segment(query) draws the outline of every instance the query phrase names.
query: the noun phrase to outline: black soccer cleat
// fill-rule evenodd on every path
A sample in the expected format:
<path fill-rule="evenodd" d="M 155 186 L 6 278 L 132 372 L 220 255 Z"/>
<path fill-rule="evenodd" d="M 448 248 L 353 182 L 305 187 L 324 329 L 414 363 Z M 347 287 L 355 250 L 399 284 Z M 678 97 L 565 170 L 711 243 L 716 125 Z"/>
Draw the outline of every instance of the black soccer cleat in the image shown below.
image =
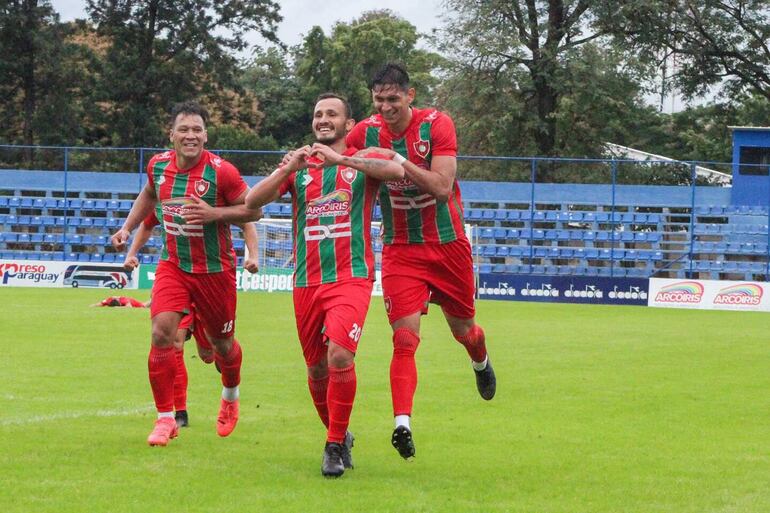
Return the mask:
<path fill-rule="evenodd" d="M 344 441 L 342 445 L 342 454 L 341 454 L 343 465 L 345 469 L 353 469 L 352 449 L 354 445 L 354 438 L 353 434 L 348 431 L 346 433 Z"/>
<path fill-rule="evenodd" d="M 321 470 L 323 476 L 336 478 L 342 476 L 345 469 L 342 458 L 343 448 L 342 444 L 331 442 L 327 442 L 325 446 Z"/>
<path fill-rule="evenodd" d="M 186 410 L 180 410 L 175 412 L 175 418 L 176 424 L 178 428 L 185 427 L 189 426 L 188 414 Z"/>
<path fill-rule="evenodd" d="M 476 378 L 477 389 L 482 398 L 486 400 L 490 400 L 495 396 L 496 388 L 496 377 L 493 369 L 491 365 L 491 361 L 487 357 L 487 365 L 482 371 L 474 370 Z"/>
<path fill-rule="evenodd" d="M 404 459 L 407 459 L 415 456 L 415 448 L 412 437 L 411 431 L 406 426 L 398 426 L 393 432 L 391 441 L 393 446 Z"/>

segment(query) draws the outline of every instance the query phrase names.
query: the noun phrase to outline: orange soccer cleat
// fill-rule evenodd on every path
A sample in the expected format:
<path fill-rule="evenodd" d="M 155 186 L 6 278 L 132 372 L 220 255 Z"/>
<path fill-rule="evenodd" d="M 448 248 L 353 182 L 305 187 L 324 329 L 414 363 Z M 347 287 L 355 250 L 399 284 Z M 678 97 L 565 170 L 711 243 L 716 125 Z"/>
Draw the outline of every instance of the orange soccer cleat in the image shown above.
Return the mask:
<path fill-rule="evenodd" d="M 237 399 L 234 401 L 228 401 L 222 398 L 219 414 L 217 420 L 217 432 L 219 436 L 226 437 L 233 431 L 238 421 L 239 409 L 239 402 Z"/>
<path fill-rule="evenodd" d="M 177 437 L 178 433 L 178 428 L 175 419 L 172 417 L 164 417 L 156 420 L 154 428 L 148 437 L 147 441 L 150 446 L 166 446 L 170 439 Z"/>

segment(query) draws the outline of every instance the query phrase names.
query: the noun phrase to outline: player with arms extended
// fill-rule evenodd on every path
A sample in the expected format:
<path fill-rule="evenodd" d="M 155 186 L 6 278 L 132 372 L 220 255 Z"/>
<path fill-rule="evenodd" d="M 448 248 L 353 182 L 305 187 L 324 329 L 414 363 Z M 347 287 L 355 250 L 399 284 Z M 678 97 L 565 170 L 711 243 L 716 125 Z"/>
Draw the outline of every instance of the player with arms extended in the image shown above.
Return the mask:
<path fill-rule="evenodd" d="M 174 149 L 154 156 L 147 165 L 148 182 L 135 201 L 123 225 L 112 237 L 113 247 L 123 251 L 132 231 L 155 209 L 164 233 L 164 245 L 152 292 L 152 341 L 148 362 L 149 378 L 159 418 L 147 441 L 152 446 L 164 446 L 179 433 L 173 410 L 173 387 L 176 365 L 173 345 L 180 321 L 194 302 L 202 325 L 215 348 L 215 360 L 220 368 L 223 387 L 221 404 L 217 422 L 217 434 L 227 437 L 235 427 L 238 419 L 240 372 L 242 357 L 241 347 L 234 337 L 236 304 L 235 259 L 229 223 L 255 221 L 261 212 L 248 209 L 243 204 L 248 188 L 236 168 L 228 162 L 205 150 L 207 111 L 195 102 L 185 102 L 174 107 L 171 117 L 170 139 Z"/>
<path fill-rule="evenodd" d="M 345 145 L 345 136 L 354 123 L 347 99 L 331 93 L 319 95 L 313 114 L 312 129 L 317 142 L 288 153 L 280 167 L 252 188 L 246 198 L 246 205 L 251 208 L 261 207 L 288 192 L 293 198 L 294 282 L 293 297 L 297 329 L 307 368 L 310 394 L 319 415 L 327 430 L 321 473 L 328 477 L 340 477 L 346 468 L 352 468 L 352 435 L 347 432 L 357 385 L 354 358 L 370 302 L 375 270 L 374 256 L 371 245 L 371 220 L 377 191 L 382 180 L 400 180 L 404 174 L 403 168 L 385 157 L 373 158 L 353 158 Z"/>
<path fill-rule="evenodd" d="M 346 138 L 348 146 L 384 154 L 404 166 L 405 179 L 384 183 L 380 189 L 383 230 L 382 286 L 386 308 L 393 333 L 393 354 L 390 370 L 390 379 L 395 421 L 392 443 L 402 457 L 409 458 L 415 454 L 410 422 L 417 379 L 415 355 L 420 339 L 420 317 L 428 312 L 428 301 L 440 304 L 453 336 L 467 349 L 475 373 L 478 392 L 486 400 L 492 399 L 496 389 L 496 378 L 487 354 L 484 332 L 475 321 L 475 282 L 470 244 L 465 235 L 461 194 L 456 178 L 456 159 L 457 145 L 454 124 L 449 116 L 432 108 L 418 109 L 411 106 L 416 94 L 405 68 L 389 62 L 375 74 L 370 84 L 376 114 L 358 123 Z"/>

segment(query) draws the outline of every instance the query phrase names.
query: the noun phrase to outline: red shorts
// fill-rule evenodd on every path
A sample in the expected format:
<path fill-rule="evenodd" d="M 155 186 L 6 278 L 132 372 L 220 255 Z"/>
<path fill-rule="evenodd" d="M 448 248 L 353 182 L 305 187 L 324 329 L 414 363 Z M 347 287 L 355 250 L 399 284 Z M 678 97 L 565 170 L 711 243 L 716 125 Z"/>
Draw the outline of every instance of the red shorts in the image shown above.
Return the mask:
<path fill-rule="evenodd" d="M 297 329 L 305 360 L 308 367 L 318 364 L 326 355 L 329 340 L 355 354 L 369 307 L 373 282 L 367 279 L 353 279 L 347 281 L 310 287 L 302 287 L 294 288 L 293 293 Z"/>
<path fill-rule="evenodd" d="M 151 316 L 170 311 L 186 314 L 190 311 L 190 305 L 195 304 L 196 320 L 214 338 L 227 339 L 234 334 L 237 296 L 234 270 L 205 274 L 186 273 L 173 264 L 161 260 L 157 268 L 152 291 Z"/>
<path fill-rule="evenodd" d="M 467 239 L 463 238 L 446 244 L 407 244 L 385 245 L 383 249 L 382 266 L 382 281 L 383 295 L 388 316 L 390 323 L 417 312 L 427 314 L 429 302 L 438 303 L 447 314 L 462 319 L 469 319 L 475 316 L 475 294 L 476 286 L 470 245 Z"/>
<path fill-rule="evenodd" d="M 191 335 L 194 328 L 195 322 L 195 312 L 194 305 L 190 305 L 189 309 L 189 313 L 183 316 L 178 326 L 178 330 L 181 329 L 186 329 L 189 331 L 188 335 L 186 339 L 189 339 L 189 335 Z"/>

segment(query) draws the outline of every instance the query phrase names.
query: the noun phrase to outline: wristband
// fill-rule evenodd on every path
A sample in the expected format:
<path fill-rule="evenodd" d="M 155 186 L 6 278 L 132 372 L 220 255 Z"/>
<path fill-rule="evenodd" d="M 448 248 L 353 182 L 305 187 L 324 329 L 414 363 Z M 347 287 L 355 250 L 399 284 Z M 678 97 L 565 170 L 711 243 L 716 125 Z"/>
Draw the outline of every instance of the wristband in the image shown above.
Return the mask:
<path fill-rule="evenodd" d="M 400 154 L 396 152 L 391 159 L 400 165 L 404 165 L 403 164 L 407 159 Z"/>

